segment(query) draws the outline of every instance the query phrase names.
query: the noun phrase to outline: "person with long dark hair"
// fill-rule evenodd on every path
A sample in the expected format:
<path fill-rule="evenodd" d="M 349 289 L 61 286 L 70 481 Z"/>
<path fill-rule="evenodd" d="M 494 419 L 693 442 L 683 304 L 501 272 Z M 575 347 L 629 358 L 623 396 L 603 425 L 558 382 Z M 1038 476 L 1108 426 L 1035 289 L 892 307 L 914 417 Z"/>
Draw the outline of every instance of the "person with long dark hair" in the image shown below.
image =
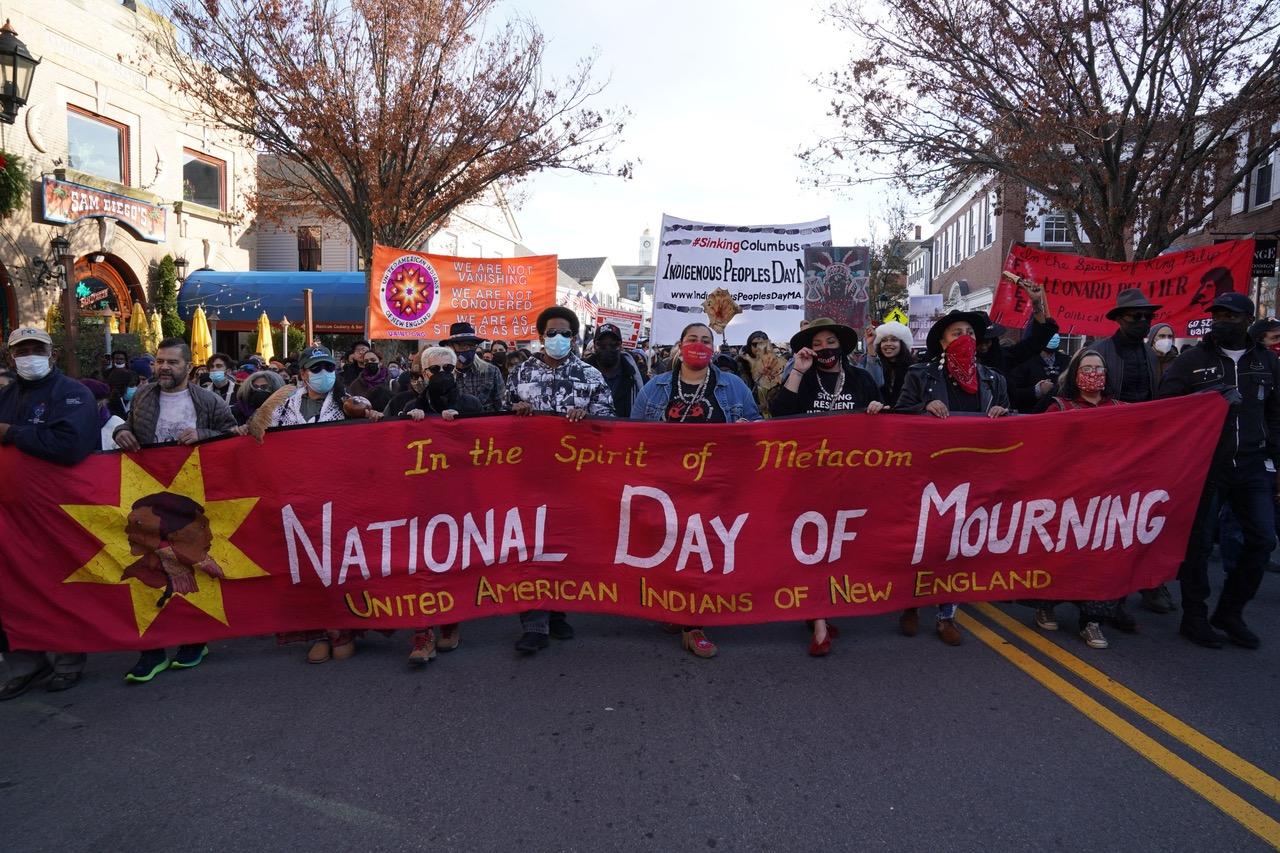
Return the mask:
<path fill-rule="evenodd" d="M 866 358 L 865 369 L 870 373 L 880 390 L 882 400 L 890 406 L 895 405 L 900 397 L 908 369 L 914 362 L 912 355 L 914 340 L 911 330 L 901 323 L 885 322 L 876 327 L 871 344 L 871 351 Z"/>
<path fill-rule="evenodd" d="M 658 374 L 648 381 L 635 400 L 631 412 L 631 419 L 680 423 L 730 423 L 761 420 L 761 415 L 747 386 L 737 375 L 720 370 L 712 363 L 715 354 L 713 332 L 705 323 L 690 323 L 681 332 L 677 353 L 670 372 Z M 701 626 L 678 627 L 682 636 L 682 646 L 695 656 L 706 659 L 715 656 L 718 647 L 707 638 Z"/>

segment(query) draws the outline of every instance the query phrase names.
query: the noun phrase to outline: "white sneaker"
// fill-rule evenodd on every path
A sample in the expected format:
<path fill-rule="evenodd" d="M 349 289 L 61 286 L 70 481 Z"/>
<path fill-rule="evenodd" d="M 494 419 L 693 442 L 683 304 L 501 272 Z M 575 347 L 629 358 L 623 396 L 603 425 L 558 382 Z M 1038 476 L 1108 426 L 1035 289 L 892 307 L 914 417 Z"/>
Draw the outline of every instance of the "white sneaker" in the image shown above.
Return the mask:
<path fill-rule="evenodd" d="M 1038 627 L 1046 631 L 1056 631 L 1060 628 L 1052 607 L 1041 607 L 1036 609 L 1035 614 L 1035 621 Z"/>
<path fill-rule="evenodd" d="M 1079 633 L 1082 638 L 1090 648 L 1099 649 L 1107 649 L 1109 644 L 1102 632 L 1099 623 L 1095 622 L 1089 622 Z"/>

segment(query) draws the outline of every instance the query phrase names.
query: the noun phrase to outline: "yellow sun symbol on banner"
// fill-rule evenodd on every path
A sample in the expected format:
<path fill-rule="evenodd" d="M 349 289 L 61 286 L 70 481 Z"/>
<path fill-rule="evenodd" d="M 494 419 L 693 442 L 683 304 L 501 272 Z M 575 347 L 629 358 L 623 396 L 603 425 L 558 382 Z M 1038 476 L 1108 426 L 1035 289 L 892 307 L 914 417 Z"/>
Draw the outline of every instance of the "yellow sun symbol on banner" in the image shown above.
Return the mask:
<path fill-rule="evenodd" d="M 118 505 L 61 505 L 62 509 L 103 544 L 101 550 L 77 571 L 65 579 L 63 583 L 89 583 L 128 586 L 139 637 L 144 634 L 166 605 L 180 597 L 223 624 L 228 624 L 224 606 L 221 585 L 223 581 L 265 576 L 269 574 L 229 541 L 259 500 L 255 497 L 206 502 L 200 457 L 198 448 L 187 459 L 169 484 L 162 484 L 126 455 L 121 454 L 120 497 Z M 132 552 L 126 534 L 126 522 L 135 501 L 161 492 L 168 492 L 184 496 L 203 506 L 213 538 L 208 554 L 223 570 L 225 577 L 220 579 L 197 569 L 193 573 L 197 590 L 189 593 L 176 592 L 158 607 L 162 591 L 134 577 L 124 578 L 124 571 L 139 558 Z"/>

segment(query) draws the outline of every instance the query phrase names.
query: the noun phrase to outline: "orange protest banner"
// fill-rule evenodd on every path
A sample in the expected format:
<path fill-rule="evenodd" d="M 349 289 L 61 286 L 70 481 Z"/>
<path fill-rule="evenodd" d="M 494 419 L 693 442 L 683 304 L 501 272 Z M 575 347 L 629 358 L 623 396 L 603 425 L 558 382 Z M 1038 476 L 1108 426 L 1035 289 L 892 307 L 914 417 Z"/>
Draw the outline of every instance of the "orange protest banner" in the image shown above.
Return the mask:
<path fill-rule="evenodd" d="M 537 336 L 535 321 L 540 312 L 556 303 L 557 256 L 551 255 L 510 258 L 469 258 L 428 254 L 378 245 L 374 249 L 369 298 L 370 337 L 374 339 L 440 340 L 448 336 L 451 323 L 470 322 L 480 337 L 504 340 L 528 340 Z"/>

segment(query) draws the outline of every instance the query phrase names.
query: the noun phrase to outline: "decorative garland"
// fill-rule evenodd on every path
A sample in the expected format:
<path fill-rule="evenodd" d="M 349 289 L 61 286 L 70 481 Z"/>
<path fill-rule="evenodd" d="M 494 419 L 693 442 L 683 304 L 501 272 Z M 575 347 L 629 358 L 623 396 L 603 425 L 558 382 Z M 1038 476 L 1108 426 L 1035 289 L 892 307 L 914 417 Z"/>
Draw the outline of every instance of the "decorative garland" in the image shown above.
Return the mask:
<path fill-rule="evenodd" d="M 17 155 L 0 150 L 0 218 L 6 217 L 23 205 L 30 188 L 30 180 L 23 159 Z"/>

